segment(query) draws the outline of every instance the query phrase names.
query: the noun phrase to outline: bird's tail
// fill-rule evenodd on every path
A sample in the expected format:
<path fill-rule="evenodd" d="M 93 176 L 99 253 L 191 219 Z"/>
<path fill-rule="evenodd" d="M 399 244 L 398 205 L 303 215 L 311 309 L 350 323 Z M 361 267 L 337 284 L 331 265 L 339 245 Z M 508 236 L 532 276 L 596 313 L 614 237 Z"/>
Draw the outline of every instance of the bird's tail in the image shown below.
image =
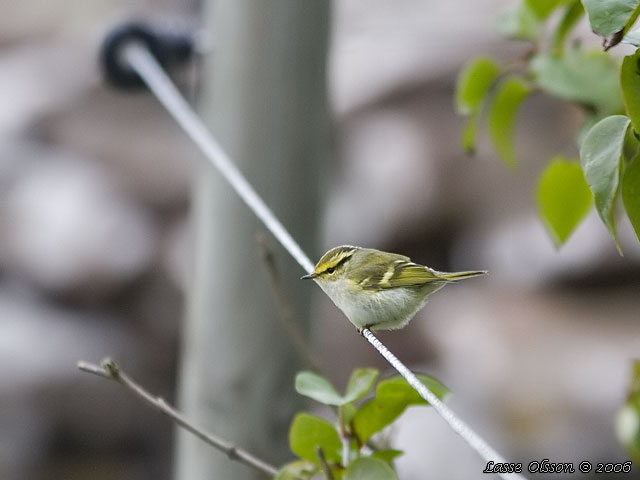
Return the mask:
<path fill-rule="evenodd" d="M 442 272 L 438 272 L 441 277 L 448 281 L 453 282 L 460 280 L 477 276 L 484 275 L 488 273 L 487 271 L 465 271 L 463 272 L 454 272 L 450 273 Z"/>

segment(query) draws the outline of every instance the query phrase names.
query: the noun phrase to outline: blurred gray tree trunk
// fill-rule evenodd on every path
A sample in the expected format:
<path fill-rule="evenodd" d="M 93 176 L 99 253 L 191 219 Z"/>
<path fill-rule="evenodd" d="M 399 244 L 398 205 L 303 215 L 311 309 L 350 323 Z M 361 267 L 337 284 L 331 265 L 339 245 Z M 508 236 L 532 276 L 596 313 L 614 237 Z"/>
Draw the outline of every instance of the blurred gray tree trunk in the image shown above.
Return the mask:
<path fill-rule="evenodd" d="M 215 0 L 205 13 L 215 49 L 206 62 L 202 114 L 217 138 L 304 250 L 315 252 L 321 170 L 325 170 L 329 155 L 329 125 L 326 92 L 326 62 L 329 21 L 329 2 L 290 0 Z M 297 402 L 293 386 L 294 372 L 301 365 L 296 359 L 289 338 L 278 322 L 268 275 L 256 243 L 256 233 L 266 230 L 217 173 L 204 161 L 193 194 L 193 217 L 195 224 L 195 277 L 189 292 L 179 380 L 179 406 L 187 415 L 210 430 L 276 465 L 292 456 L 288 452 L 287 428 Z M 261 478 L 259 474 L 227 458 L 181 430 L 177 437 L 176 480 L 197 480 Z M 313 286 L 298 281 L 303 271 L 269 235 L 278 259 L 283 285 L 303 323 L 308 316 L 308 299 Z"/>

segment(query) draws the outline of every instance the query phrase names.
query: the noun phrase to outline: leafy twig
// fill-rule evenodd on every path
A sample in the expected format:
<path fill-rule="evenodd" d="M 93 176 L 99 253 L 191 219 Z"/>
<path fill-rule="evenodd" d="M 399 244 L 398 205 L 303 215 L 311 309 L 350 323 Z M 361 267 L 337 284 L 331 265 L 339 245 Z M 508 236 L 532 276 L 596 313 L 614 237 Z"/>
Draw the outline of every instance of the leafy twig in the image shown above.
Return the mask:
<path fill-rule="evenodd" d="M 78 368 L 82 371 L 118 382 L 157 410 L 173 419 L 177 424 L 206 443 L 226 454 L 230 460 L 237 461 L 264 473 L 271 477 L 275 476 L 278 472 L 277 468 L 271 465 L 229 442 L 203 430 L 189 422 L 182 414 L 160 397 L 153 396 L 133 380 L 112 360 L 107 358 L 102 361 L 100 366 L 82 361 L 78 362 Z"/>
<path fill-rule="evenodd" d="M 334 478 L 326 459 L 324 452 L 321 446 L 316 446 L 316 453 L 318 458 L 320 462 L 321 467 L 326 478 L 326 480 L 334 480 Z"/>
<path fill-rule="evenodd" d="M 339 424 L 339 434 L 342 445 L 342 462 L 345 469 L 349 463 L 350 453 L 351 435 L 347 432 L 344 417 L 344 406 L 338 406 Z"/>

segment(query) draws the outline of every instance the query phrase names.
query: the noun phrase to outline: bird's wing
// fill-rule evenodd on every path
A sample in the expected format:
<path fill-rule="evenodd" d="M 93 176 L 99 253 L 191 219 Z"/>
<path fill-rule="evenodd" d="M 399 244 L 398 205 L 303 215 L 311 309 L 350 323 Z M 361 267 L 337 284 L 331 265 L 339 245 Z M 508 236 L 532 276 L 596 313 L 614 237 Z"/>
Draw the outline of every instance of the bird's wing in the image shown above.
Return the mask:
<path fill-rule="evenodd" d="M 436 281 L 447 281 L 435 272 L 427 267 L 413 263 L 411 261 L 399 259 L 390 264 L 375 264 L 364 267 L 362 272 L 363 277 L 359 284 L 365 290 L 373 290 L 417 286 Z"/>

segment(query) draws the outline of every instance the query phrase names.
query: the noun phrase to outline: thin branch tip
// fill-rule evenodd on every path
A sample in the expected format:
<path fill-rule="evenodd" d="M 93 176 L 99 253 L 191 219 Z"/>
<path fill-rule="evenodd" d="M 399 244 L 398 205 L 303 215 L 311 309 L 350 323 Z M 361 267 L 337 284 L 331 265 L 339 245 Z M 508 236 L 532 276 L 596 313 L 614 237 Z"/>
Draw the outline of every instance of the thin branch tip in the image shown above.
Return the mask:
<path fill-rule="evenodd" d="M 101 366 L 104 371 L 106 375 L 115 380 L 119 378 L 121 371 L 118 365 L 109 357 L 105 357 L 101 362 Z"/>
<path fill-rule="evenodd" d="M 327 461 L 322 447 L 318 445 L 315 447 L 315 451 L 326 479 L 327 480 L 334 480 L 334 477 L 332 473 L 329 465 Z"/>
<path fill-rule="evenodd" d="M 201 440 L 227 455 L 229 459 L 242 463 L 256 470 L 264 473 L 270 477 L 274 477 L 278 471 L 276 467 L 240 448 L 196 426 L 187 420 L 184 416 L 161 397 L 153 395 L 128 376 L 110 357 L 102 359 L 100 366 L 95 364 L 84 361 L 78 361 L 77 366 L 80 370 L 119 383 L 150 406 L 156 409 L 173 420 L 178 425 L 193 434 Z"/>
<path fill-rule="evenodd" d="M 81 360 L 77 362 L 77 367 L 80 371 L 91 374 L 99 376 L 105 378 L 110 378 L 109 376 L 101 366 L 88 362 Z"/>
<path fill-rule="evenodd" d="M 77 360 L 76 366 L 79 370 L 84 371 L 85 371 L 91 367 L 92 365 L 85 361 L 81 360 L 79 360 L 78 362 Z"/>

